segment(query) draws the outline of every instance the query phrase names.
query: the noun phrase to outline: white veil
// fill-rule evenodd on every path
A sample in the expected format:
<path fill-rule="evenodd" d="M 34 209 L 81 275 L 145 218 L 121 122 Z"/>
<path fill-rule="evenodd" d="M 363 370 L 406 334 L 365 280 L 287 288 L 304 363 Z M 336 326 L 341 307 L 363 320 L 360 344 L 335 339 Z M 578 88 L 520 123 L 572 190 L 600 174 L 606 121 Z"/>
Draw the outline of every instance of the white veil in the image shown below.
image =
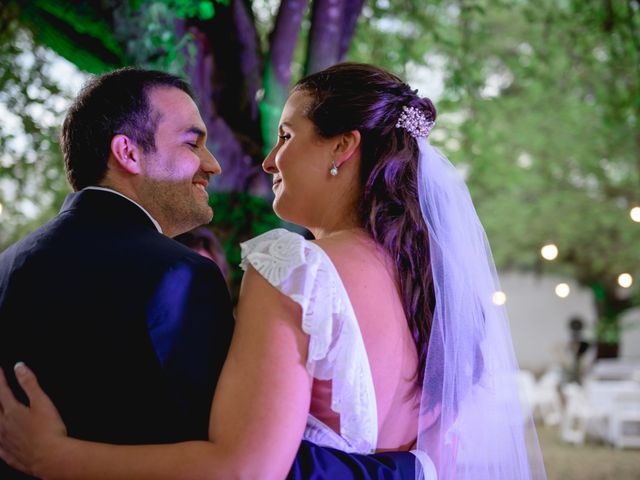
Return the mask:
<path fill-rule="evenodd" d="M 436 302 L 424 376 L 417 448 L 418 457 L 426 453 L 433 463 L 438 480 L 525 480 L 546 478 L 535 428 L 529 410 L 521 406 L 516 379 L 518 367 L 513 350 L 508 320 L 504 307 L 495 305 L 491 299 L 499 286 L 489 244 L 465 184 L 451 163 L 422 136 L 417 140 L 420 152 L 418 175 L 418 189 L 422 213 L 429 232 L 430 254 Z M 416 478 L 430 480 L 433 475 L 417 467 Z"/>

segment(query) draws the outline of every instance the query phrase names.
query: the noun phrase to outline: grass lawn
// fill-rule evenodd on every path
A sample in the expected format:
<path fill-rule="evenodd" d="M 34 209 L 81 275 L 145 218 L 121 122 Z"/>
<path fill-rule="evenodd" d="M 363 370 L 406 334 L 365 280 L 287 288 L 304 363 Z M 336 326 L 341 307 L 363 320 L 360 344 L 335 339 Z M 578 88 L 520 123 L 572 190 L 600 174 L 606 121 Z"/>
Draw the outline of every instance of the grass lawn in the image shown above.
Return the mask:
<path fill-rule="evenodd" d="M 565 443 L 560 439 L 558 428 L 538 425 L 537 429 L 546 468 L 548 480 L 640 480 L 640 449 L 632 449 L 618 450 L 607 445 L 590 442 L 580 447 Z"/>

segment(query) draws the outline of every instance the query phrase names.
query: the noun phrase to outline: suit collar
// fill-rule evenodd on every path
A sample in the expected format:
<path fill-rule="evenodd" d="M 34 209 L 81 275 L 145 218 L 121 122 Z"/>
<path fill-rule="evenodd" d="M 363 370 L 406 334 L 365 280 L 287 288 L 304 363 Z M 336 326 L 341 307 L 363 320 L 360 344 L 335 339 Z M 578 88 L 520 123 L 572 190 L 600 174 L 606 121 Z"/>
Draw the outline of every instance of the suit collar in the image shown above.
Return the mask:
<path fill-rule="evenodd" d="M 84 190 L 92 190 L 109 192 L 116 195 L 120 196 L 128 200 L 141 209 L 150 219 L 158 231 L 159 233 L 163 233 L 162 229 L 160 225 L 146 209 L 141 205 L 127 196 L 115 190 L 109 188 L 98 186 L 90 186 L 83 189 Z"/>
<path fill-rule="evenodd" d="M 75 211 L 90 215 L 97 218 L 110 218 L 119 220 L 123 222 L 134 223 L 146 226 L 160 232 L 156 226 L 154 221 L 150 215 L 136 203 L 126 197 L 108 190 L 99 189 L 86 189 L 69 194 L 65 199 L 60 211 L 62 213 L 69 211 Z"/>

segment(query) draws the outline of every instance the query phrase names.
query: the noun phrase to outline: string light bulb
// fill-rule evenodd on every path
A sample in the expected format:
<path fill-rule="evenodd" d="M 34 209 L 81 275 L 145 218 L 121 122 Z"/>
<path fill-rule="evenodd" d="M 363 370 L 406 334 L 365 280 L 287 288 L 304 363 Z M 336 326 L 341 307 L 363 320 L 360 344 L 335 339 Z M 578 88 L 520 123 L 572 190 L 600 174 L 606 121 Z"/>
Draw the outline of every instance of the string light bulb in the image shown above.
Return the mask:
<path fill-rule="evenodd" d="M 557 296 L 561 298 L 565 298 L 569 296 L 570 292 L 570 288 L 568 284 L 566 283 L 559 283 L 555 288 L 555 293 Z"/>
<path fill-rule="evenodd" d="M 492 296 L 492 301 L 495 305 L 500 306 L 505 304 L 506 302 L 506 294 L 502 291 L 496 291 Z"/>
<path fill-rule="evenodd" d="M 623 273 L 618 276 L 617 283 L 623 288 L 630 288 L 633 282 L 633 277 L 628 273 Z"/>
<path fill-rule="evenodd" d="M 630 211 L 630 216 L 633 221 L 636 222 L 640 223 L 640 207 L 636 206 L 637 207 L 633 207 Z"/>
<path fill-rule="evenodd" d="M 547 244 L 542 247 L 540 251 L 542 257 L 546 260 L 551 261 L 557 258 L 558 254 L 558 249 L 556 245 L 554 244 Z"/>

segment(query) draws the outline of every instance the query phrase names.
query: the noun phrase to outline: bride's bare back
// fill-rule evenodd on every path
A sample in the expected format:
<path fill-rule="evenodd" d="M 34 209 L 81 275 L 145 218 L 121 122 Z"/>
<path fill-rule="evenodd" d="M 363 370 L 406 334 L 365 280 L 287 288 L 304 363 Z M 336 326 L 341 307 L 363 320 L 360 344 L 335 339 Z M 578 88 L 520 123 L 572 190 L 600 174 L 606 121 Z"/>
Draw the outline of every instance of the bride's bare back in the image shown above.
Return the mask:
<path fill-rule="evenodd" d="M 408 450 L 416 440 L 419 399 L 419 391 L 416 387 L 417 351 L 409 329 L 400 298 L 393 268 L 385 253 L 362 230 L 349 230 L 315 241 L 329 256 L 340 276 L 350 299 L 361 330 L 373 377 L 378 413 L 378 450 Z M 339 433 L 339 417 L 330 408 L 331 382 L 316 380 L 313 385 L 311 409 L 310 413 Z"/>

